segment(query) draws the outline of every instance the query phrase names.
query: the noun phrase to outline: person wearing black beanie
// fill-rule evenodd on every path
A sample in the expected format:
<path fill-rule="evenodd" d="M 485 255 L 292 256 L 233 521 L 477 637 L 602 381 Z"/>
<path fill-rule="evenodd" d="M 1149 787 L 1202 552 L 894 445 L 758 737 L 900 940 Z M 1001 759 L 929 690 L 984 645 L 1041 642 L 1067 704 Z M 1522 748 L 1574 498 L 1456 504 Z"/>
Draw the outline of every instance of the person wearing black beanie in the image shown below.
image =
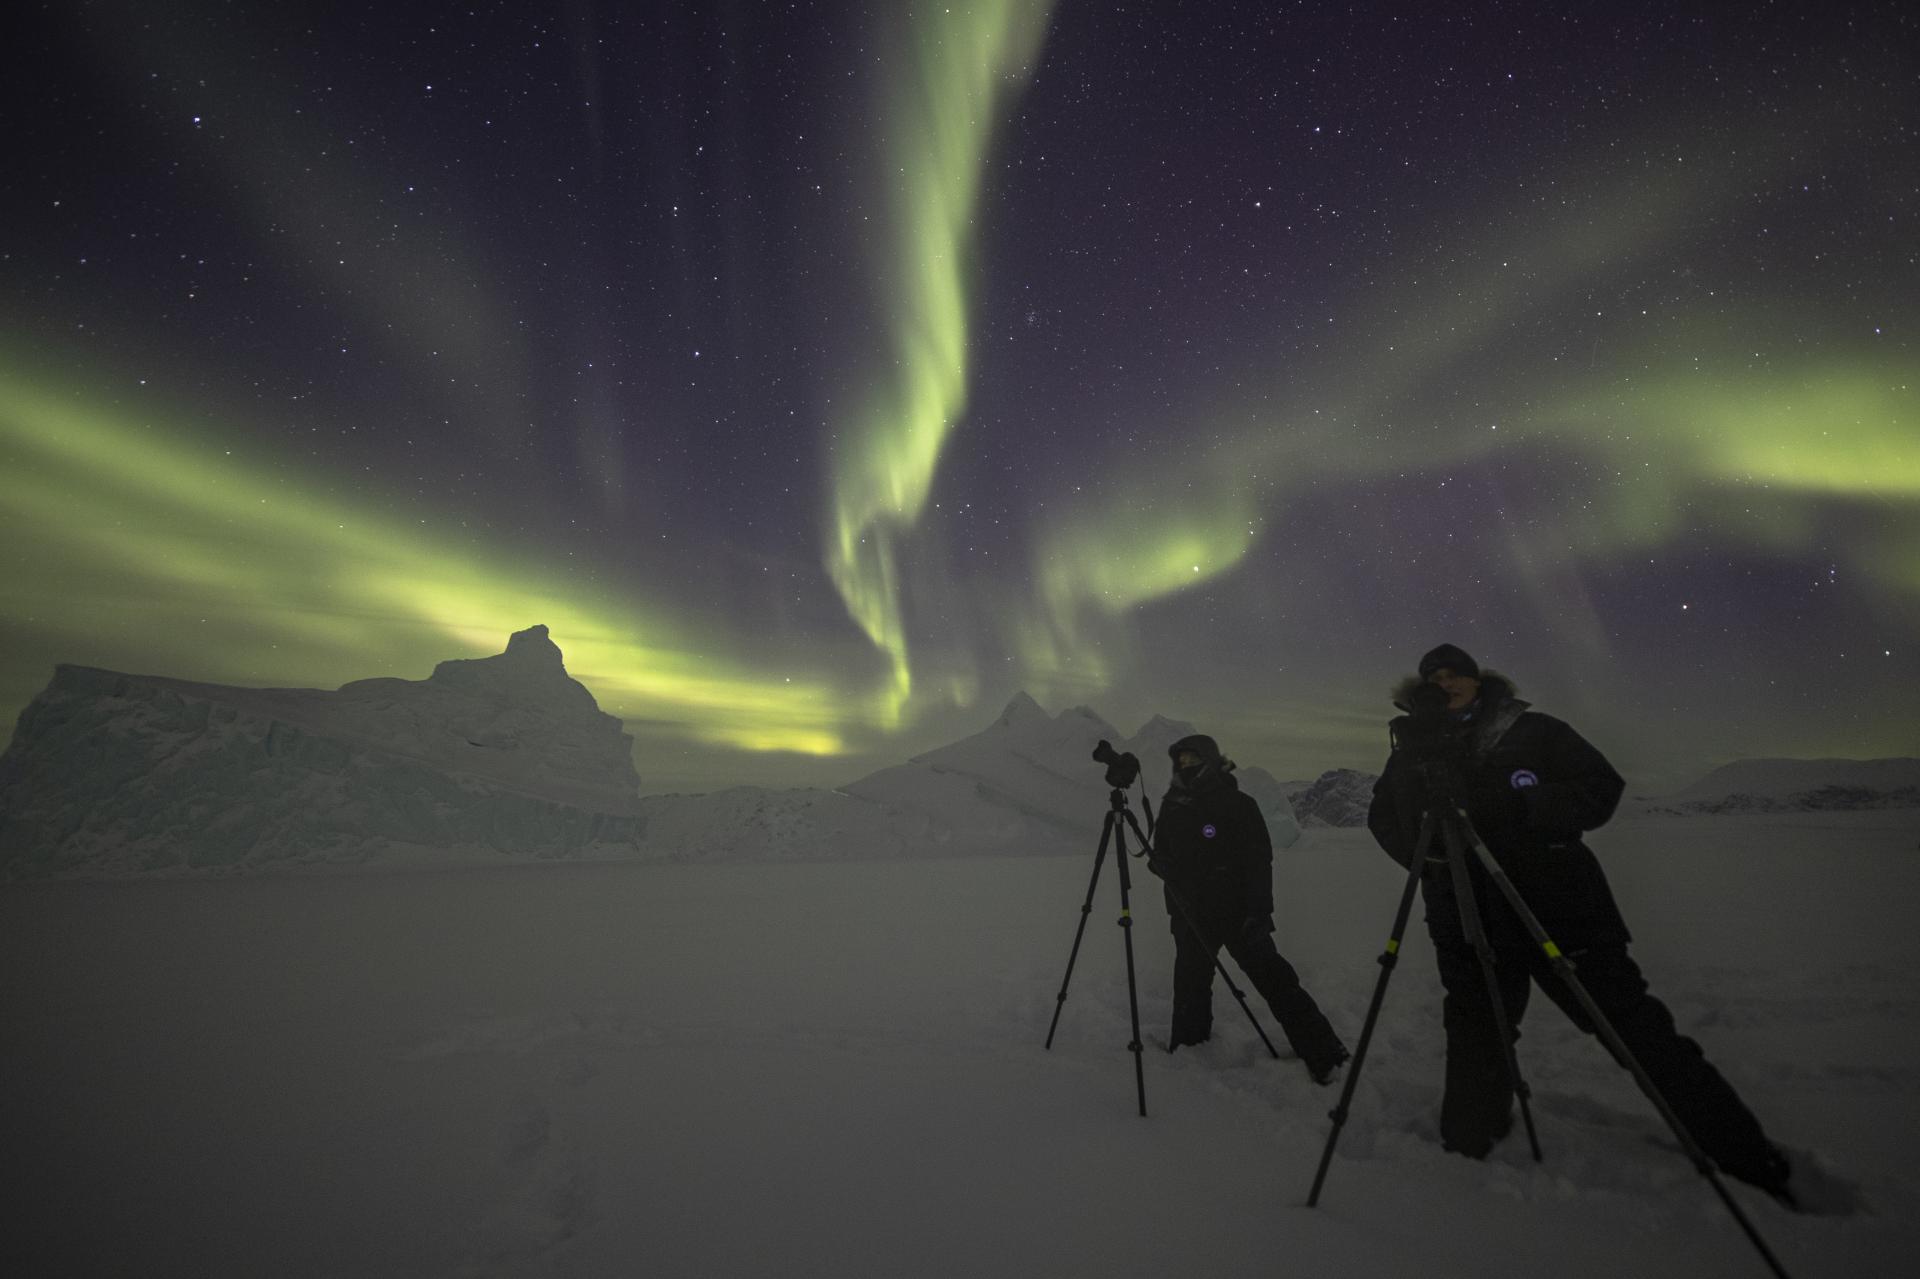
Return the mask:
<path fill-rule="evenodd" d="M 1168 1051 L 1208 1041 L 1212 1027 L 1212 993 L 1216 956 L 1224 948 L 1268 1005 L 1314 1082 L 1326 1084 L 1350 1053 L 1273 940 L 1273 852 L 1270 834 L 1258 802 L 1238 787 L 1233 762 L 1223 756 L 1213 737 L 1194 733 L 1168 746 L 1173 781 L 1162 803 L 1149 870 L 1163 880 L 1170 924 L 1175 938 L 1173 1006 Z"/>
<path fill-rule="evenodd" d="M 1457 748 L 1457 780 L 1446 800 L 1464 807 L 1476 833 L 1560 950 L 1576 960 L 1579 980 L 1688 1131 L 1725 1174 L 1756 1186 L 1792 1207 L 1791 1165 L 1739 1096 L 1655 996 L 1628 950 L 1631 938 L 1602 868 L 1582 836 L 1610 820 L 1626 784 L 1603 755 L 1565 722 L 1530 709 L 1503 675 L 1482 667 L 1460 647 L 1444 643 L 1419 658 L 1418 674 L 1395 687 L 1394 704 L 1408 713 L 1393 722 L 1394 749 L 1373 791 L 1367 824 L 1383 850 L 1410 869 L 1423 817 L 1436 804 L 1426 781 L 1397 745 L 1420 733 L 1416 715 L 1443 714 L 1447 737 Z M 1445 1079 L 1439 1131 L 1446 1149 L 1481 1159 L 1512 1127 L 1514 1088 L 1485 973 L 1463 927 L 1445 850 L 1429 845 L 1421 875 L 1427 922 L 1444 991 Z M 1495 959 L 1493 973 L 1508 1025 L 1515 1038 L 1535 984 L 1584 1032 L 1595 1034 L 1593 1021 L 1477 860 L 1468 861 L 1469 879 Z M 1416 695 L 1422 685 L 1438 686 L 1446 701 Z"/>

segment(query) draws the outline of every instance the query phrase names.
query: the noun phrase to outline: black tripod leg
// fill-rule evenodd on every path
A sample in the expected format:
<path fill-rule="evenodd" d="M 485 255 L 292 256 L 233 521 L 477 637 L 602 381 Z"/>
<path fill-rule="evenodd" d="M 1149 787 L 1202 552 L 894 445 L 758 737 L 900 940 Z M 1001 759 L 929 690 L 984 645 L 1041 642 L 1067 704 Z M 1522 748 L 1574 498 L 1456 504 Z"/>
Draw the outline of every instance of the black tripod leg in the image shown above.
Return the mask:
<path fill-rule="evenodd" d="M 1168 885 L 1168 896 L 1172 899 L 1186 926 L 1198 943 L 1210 953 L 1214 968 L 1247 1016 L 1250 1023 L 1272 1057 L 1278 1059 L 1280 1055 L 1264 1031 L 1244 994 L 1233 981 L 1220 957 L 1220 947 L 1213 944 L 1199 927 L 1184 897 Z"/>
<path fill-rule="evenodd" d="M 1109 828 L 1115 832 L 1116 862 L 1121 894 L 1121 915 L 1118 922 L 1123 931 L 1129 997 L 1132 1037 L 1129 1047 L 1134 1056 L 1139 1116 L 1147 1115 L 1137 994 L 1136 973 L 1131 931 L 1132 921 L 1130 906 L 1130 875 L 1127 863 L 1125 830 L 1115 818 L 1115 813 L 1109 813 Z M 1115 812 L 1124 812 L 1116 806 Z"/>
<path fill-rule="evenodd" d="M 1432 820 L 1424 819 L 1414 850 L 1407 880 L 1394 920 L 1389 940 L 1378 960 L 1381 970 L 1371 997 L 1362 1032 L 1353 1053 L 1337 1106 L 1328 1114 L 1334 1123 L 1319 1162 L 1307 1202 L 1308 1207 L 1316 1206 L 1334 1150 L 1349 1113 L 1349 1108 L 1377 1021 L 1389 980 L 1395 967 L 1432 836 Z"/>
<path fill-rule="evenodd" d="M 1478 957 L 1486 986 L 1496 1033 L 1504 1052 L 1514 1093 L 1519 1105 L 1533 1158 L 1539 1163 L 1542 1157 L 1530 1105 L 1530 1090 L 1520 1070 L 1512 1027 L 1506 1012 L 1495 968 L 1495 958 L 1474 893 L 1466 861 L 1466 838 L 1456 826 L 1467 824 L 1463 815 L 1448 813 L 1439 818 L 1442 837 L 1446 845 L 1463 933 Z"/>
<path fill-rule="evenodd" d="M 1109 814 L 1104 825 L 1086 895 L 1081 908 L 1081 915 L 1060 990 L 1056 999 L 1056 1008 L 1044 1047 L 1049 1050 L 1058 1024 L 1094 897 L 1101 869 L 1115 825 L 1113 816 Z"/>
<path fill-rule="evenodd" d="M 1787 1279 L 1786 1271 L 1724 1185 L 1710 1156 L 1698 1145 L 1645 1070 L 1576 975 L 1575 964 L 1556 946 L 1509 878 L 1469 828 L 1464 834 L 1473 852 L 1543 952 L 1556 976 L 1570 989 L 1590 1017 L 1599 1036 L 1617 1060 L 1623 1063 L 1675 1136 L 1683 1150 L 1728 1209 L 1774 1275 Z"/>

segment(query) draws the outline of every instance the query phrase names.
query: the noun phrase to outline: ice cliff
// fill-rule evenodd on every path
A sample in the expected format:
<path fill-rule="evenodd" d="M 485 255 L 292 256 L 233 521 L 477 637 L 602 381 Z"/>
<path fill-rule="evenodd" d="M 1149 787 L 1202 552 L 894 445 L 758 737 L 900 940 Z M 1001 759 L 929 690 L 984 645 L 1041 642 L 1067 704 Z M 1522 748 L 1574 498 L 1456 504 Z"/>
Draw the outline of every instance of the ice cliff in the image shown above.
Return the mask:
<path fill-rule="evenodd" d="M 442 662 L 426 680 L 368 679 L 333 690 L 241 688 L 64 665 L 24 712 L 0 764 L 0 876 L 93 875 L 428 859 L 574 857 L 630 844 L 642 828 L 630 739 L 567 671 L 544 625 L 512 634 L 504 652 L 488 658 Z"/>
<path fill-rule="evenodd" d="M 1309 827 L 1357 827 L 1365 825 L 1377 774 L 1348 769 L 1334 769 L 1326 772 L 1312 782 L 1300 787 L 1289 795 L 1294 810 L 1302 824 Z"/>
<path fill-rule="evenodd" d="M 818 860 L 1093 853 L 1108 809 L 1108 787 L 1090 753 L 1101 738 L 1139 755 L 1146 793 L 1156 807 L 1169 779 L 1166 746 L 1193 726 L 1156 717 L 1128 740 L 1086 706 L 1049 714 L 1022 692 L 982 731 L 835 790 L 738 787 L 712 793 L 639 796 L 631 740 L 566 668 L 544 626 L 517 632 L 495 657 L 442 662 L 426 680 L 368 679 L 333 690 L 249 689 L 66 665 L 28 707 L 0 764 L 0 879 L 216 874 L 272 869 L 597 858 L 693 861 Z M 1279 848 L 1300 836 L 1279 782 L 1256 767 L 1240 771 L 1241 785 L 1262 805 Z M 1145 826 L 1141 790 L 1129 796 Z"/>

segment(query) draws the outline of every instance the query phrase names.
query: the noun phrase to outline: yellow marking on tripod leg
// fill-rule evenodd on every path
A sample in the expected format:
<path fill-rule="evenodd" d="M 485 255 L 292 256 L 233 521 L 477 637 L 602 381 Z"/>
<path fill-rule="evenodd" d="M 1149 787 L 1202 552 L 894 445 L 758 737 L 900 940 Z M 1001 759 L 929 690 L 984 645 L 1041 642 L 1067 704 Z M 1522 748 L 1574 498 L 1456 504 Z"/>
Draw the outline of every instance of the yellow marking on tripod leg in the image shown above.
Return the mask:
<path fill-rule="evenodd" d="M 1400 944 L 1398 940 L 1390 938 L 1386 947 L 1388 954 L 1396 954 Z"/>
<path fill-rule="evenodd" d="M 1549 959 L 1557 959 L 1561 957 L 1561 952 L 1555 943 L 1550 940 L 1543 942 L 1543 949 Z"/>

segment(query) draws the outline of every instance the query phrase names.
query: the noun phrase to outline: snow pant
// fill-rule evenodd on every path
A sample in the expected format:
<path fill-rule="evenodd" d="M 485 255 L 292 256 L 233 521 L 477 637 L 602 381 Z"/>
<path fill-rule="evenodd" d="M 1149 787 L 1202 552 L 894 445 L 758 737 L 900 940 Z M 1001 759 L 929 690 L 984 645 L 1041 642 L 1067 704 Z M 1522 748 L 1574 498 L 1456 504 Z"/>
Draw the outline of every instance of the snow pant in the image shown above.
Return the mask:
<path fill-rule="evenodd" d="M 1173 928 L 1176 946 L 1170 1047 L 1203 1042 L 1211 1036 L 1214 959 L 1224 941 L 1225 949 L 1272 1011 L 1288 1042 L 1312 1073 L 1323 1073 L 1345 1059 L 1346 1049 L 1317 1005 L 1302 986 L 1295 968 L 1278 952 L 1270 934 L 1272 925 L 1220 929 L 1220 940 L 1198 938 L 1184 920 L 1176 920 Z"/>
<path fill-rule="evenodd" d="M 1577 978 L 1696 1142 L 1726 1174 L 1766 1187 L 1784 1183 L 1788 1167 L 1747 1107 L 1694 1041 L 1678 1032 L 1668 1008 L 1649 993 L 1647 982 L 1622 942 L 1592 947 L 1574 956 Z M 1514 1090 L 1489 999 L 1487 983 L 1474 950 L 1464 943 L 1435 941 L 1438 966 L 1445 993 L 1443 1018 L 1447 1043 L 1441 1130 L 1444 1147 L 1475 1158 L 1483 1157 L 1511 1126 Z M 1495 975 L 1514 1040 L 1534 982 L 1587 1035 L 1597 1033 L 1591 1017 L 1536 945 L 1496 945 Z"/>

